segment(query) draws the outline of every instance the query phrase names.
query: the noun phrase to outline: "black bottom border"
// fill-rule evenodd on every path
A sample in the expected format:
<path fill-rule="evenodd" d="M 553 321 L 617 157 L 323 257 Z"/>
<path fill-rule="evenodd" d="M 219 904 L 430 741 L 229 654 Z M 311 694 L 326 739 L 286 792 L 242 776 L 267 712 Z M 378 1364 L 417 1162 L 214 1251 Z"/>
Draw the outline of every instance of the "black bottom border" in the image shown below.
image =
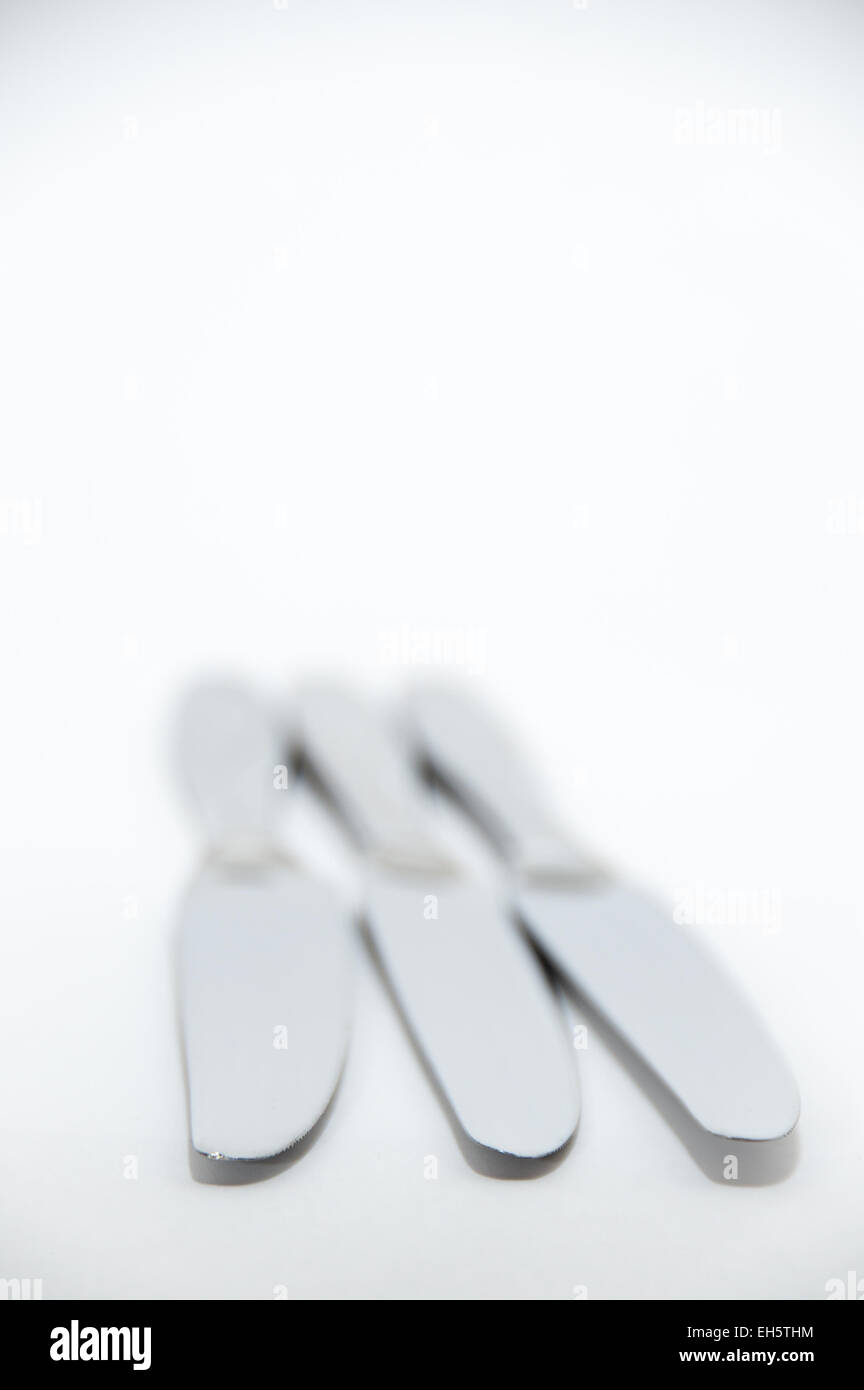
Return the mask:
<path fill-rule="evenodd" d="M 134 1373 L 135 1369 L 151 1377 L 187 1369 L 221 1378 L 280 1364 L 288 1375 L 296 1368 L 300 1339 L 309 1327 L 312 1301 L 265 1301 L 7 1301 L 1 1304 L 4 1362 L 12 1350 L 22 1370 L 38 1369 L 60 1376 Z M 720 1369 L 840 1372 L 855 1363 L 862 1327 L 860 1308 L 834 1301 L 710 1301 L 672 1302 L 593 1301 L 576 1299 L 542 1314 L 544 1326 L 568 1338 L 565 1355 L 575 1376 L 583 1369 L 664 1371 L 709 1366 Z M 437 1356 L 452 1376 L 453 1345 L 448 1336 L 451 1303 L 409 1300 L 400 1305 L 397 1322 L 376 1326 L 374 1300 L 339 1300 L 327 1305 L 328 1334 L 317 1345 L 330 1363 L 334 1340 L 356 1359 L 355 1374 L 372 1349 L 376 1361 L 385 1358 L 397 1375 L 407 1336 L 413 1349 L 408 1365 L 421 1349 L 426 1373 Z M 468 1300 L 467 1345 L 489 1361 L 509 1358 L 517 1347 L 525 1353 L 523 1317 L 512 1305 Z M 360 1335 L 351 1334 L 352 1302 L 362 1302 Z M 307 1355 L 316 1351 L 315 1333 L 302 1343 Z M 497 1309 L 508 1308 L 506 1324 L 500 1324 Z"/>

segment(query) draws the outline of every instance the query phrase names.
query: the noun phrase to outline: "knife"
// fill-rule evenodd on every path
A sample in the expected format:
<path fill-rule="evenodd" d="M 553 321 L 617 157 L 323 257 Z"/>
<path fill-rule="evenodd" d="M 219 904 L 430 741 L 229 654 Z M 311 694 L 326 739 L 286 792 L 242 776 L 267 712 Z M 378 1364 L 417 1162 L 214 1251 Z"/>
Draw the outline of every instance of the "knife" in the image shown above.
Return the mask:
<path fill-rule="evenodd" d="M 445 847 L 432 826 L 422 791 L 404 750 L 369 706 L 338 687 L 320 686 L 302 689 L 295 702 L 300 751 L 348 829 L 366 852 L 365 914 L 372 944 L 415 1040 L 463 1131 L 483 1148 L 518 1159 L 541 1159 L 562 1149 L 575 1131 L 580 1111 L 574 1058 L 560 1011 L 534 952 L 488 888 L 472 880 Z"/>
<path fill-rule="evenodd" d="M 794 1078 L 750 1002 L 688 929 L 679 926 L 638 889 L 611 877 L 573 843 L 548 809 L 526 763 L 483 708 L 469 696 L 447 687 L 426 686 L 409 693 L 404 710 L 422 759 L 480 825 L 513 871 L 513 898 L 518 915 L 557 970 L 588 999 L 671 1090 L 697 1123 L 711 1134 L 742 1140 L 769 1141 L 792 1132 L 799 1117 L 799 1096 Z"/>
<path fill-rule="evenodd" d="M 196 688 L 186 697 L 179 719 L 178 758 L 184 782 L 200 813 L 207 837 L 206 857 L 185 898 L 179 932 L 179 978 L 187 1070 L 192 1144 L 197 1153 L 213 1159 L 258 1160 L 277 1156 L 308 1135 L 331 1101 L 343 1066 L 350 1029 L 349 916 L 335 894 L 285 857 L 277 840 L 282 749 L 266 708 L 241 686 L 213 682 Z"/>

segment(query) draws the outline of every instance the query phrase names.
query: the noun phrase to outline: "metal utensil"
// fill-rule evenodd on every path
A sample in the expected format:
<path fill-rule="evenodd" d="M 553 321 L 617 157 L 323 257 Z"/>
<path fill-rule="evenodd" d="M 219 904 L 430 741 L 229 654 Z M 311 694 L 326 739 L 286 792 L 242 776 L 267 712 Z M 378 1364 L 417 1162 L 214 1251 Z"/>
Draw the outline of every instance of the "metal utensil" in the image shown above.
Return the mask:
<path fill-rule="evenodd" d="M 574 1061 L 562 1018 L 535 955 L 486 887 L 471 880 L 446 850 L 431 826 L 420 785 L 414 780 L 404 752 L 369 706 L 336 687 L 302 689 L 296 699 L 298 736 L 303 753 L 367 855 L 366 913 L 373 943 L 415 1039 L 463 1129 L 476 1143 L 509 1156 L 537 1159 L 562 1149 L 578 1123 L 579 1099 Z"/>
<path fill-rule="evenodd" d="M 689 929 L 682 928 L 639 890 L 612 878 L 572 843 L 548 809 L 528 767 L 486 711 L 465 694 L 448 688 L 417 688 L 406 701 L 407 716 L 422 756 L 487 833 L 513 871 L 512 900 L 528 928 L 563 977 L 574 983 L 663 1081 L 702 1127 L 713 1134 L 746 1140 L 774 1140 L 792 1131 L 800 1113 L 796 1083 L 750 1002 Z"/>
<path fill-rule="evenodd" d="M 286 859 L 277 841 L 280 773 L 281 748 L 266 708 L 240 686 L 212 682 L 189 694 L 181 712 L 178 745 L 182 773 L 200 812 L 207 833 L 208 855 L 186 895 L 180 927 L 180 985 L 188 1078 L 192 1143 L 199 1153 L 215 1159 L 263 1159 L 282 1153 L 311 1131 L 331 1101 L 343 1064 L 350 1030 L 349 916 L 332 891 Z"/>

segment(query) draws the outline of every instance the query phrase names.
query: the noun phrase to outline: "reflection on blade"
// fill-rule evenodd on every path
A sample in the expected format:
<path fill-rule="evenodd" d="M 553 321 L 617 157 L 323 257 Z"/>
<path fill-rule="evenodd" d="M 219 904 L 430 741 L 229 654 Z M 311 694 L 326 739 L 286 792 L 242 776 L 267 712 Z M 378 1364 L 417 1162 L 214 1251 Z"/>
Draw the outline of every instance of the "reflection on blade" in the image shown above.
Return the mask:
<path fill-rule="evenodd" d="M 415 1038 L 464 1130 L 480 1145 L 520 1158 L 542 1158 L 562 1148 L 575 1131 L 579 1115 L 577 1077 L 562 1018 L 530 948 L 484 888 L 463 881 L 401 880 L 379 876 L 373 881 L 367 902 L 370 930 L 386 973 Z"/>
<path fill-rule="evenodd" d="M 215 867 L 205 870 L 192 885 L 184 907 L 180 940 L 180 979 L 189 1086 L 192 1138 L 195 1149 L 214 1158 L 259 1159 L 278 1155 L 308 1133 L 329 1105 L 341 1072 L 349 1034 L 349 966 L 346 913 L 332 893 L 317 881 L 286 869 L 257 870 L 245 875 Z"/>
<path fill-rule="evenodd" d="M 690 930 L 678 926 L 636 890 L 611 880 L 590 855 L 573 845 L 534 779 L 533 770 L 485 709 L 466 693 L 434 686 L 414 691 L 406 707 L 419 751 L 467 811 L 482 825 L 513 873 L 513 900 L 531 933 L 557 967 L 609 1021 L 707 1131 L 741 1139 L 772 1140 L 788 1134 L 798 1121 L 799 1099 L 795 1082 L 754 1010 Z"/>
<path fill-rule="evenodd" d="M 626 885 L 599 882 L 578 890 L 530 888 L 519 894 L 518 905 L 528 927 L 560 971 L 587 997 L 664 1081 L 700 1125 L 714 1134 L 745 1140 L 772 1140 L 790 1133 L 798 1120 L 799 1098 L 796 1083 L 749 1002 L 687 927 L 679 927 L 649 900 Z"/>

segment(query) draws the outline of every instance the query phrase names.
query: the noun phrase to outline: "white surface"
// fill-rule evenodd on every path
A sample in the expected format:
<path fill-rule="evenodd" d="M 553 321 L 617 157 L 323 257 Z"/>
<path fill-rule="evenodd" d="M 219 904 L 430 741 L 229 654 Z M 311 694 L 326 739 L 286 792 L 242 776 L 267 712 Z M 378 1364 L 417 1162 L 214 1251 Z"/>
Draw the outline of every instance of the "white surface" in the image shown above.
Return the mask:
<path fill-rule="evenodd" d="M 861 1046 L 862 524 L 860 366 L 864 213 L 860 191 L 862 15 L 855 5 L 690 3 L 432 7 L 234 4 L 69 5 L 56 0 L 7 12 L 0 59 L 4 203 L 2 484 L 3 700 L 0 818 L 0 1166 L 2 1275 L 44 1277 L 47 1296 L 407 1296 L 573 1297 L 824 1296 L 826 1280 L 864 1272 Z M 379 986 L 361 959 L 357 1033 L 332 1120 L 311 1152 L 273 1182 L 225 1190 L 191 1183 L 169 941 L 198 837 L 178 802 L 165 750 L 172 701 L 187 679 L 223 662 L 277 687 L 318 668 L 341 668 L 385 692 L 447 658 L 527 736 L 561 812 L 604 857 L 704 923 L 705 938 L 749 986 L 802 1085 L 801 1157 L 795 1175 L 774 1188 L 712 1183 L 594 1034 L 579 1056 L 584 1118 L 568 1160 L 535 1182 L 491 1182 L 466 1165 Z M 782 113 L 780 138 L 737 139 L 708 143 L 697 115 L 749 107 Z M 742 922 L 730 906 L 740 894 L 758 895 Z"/>

